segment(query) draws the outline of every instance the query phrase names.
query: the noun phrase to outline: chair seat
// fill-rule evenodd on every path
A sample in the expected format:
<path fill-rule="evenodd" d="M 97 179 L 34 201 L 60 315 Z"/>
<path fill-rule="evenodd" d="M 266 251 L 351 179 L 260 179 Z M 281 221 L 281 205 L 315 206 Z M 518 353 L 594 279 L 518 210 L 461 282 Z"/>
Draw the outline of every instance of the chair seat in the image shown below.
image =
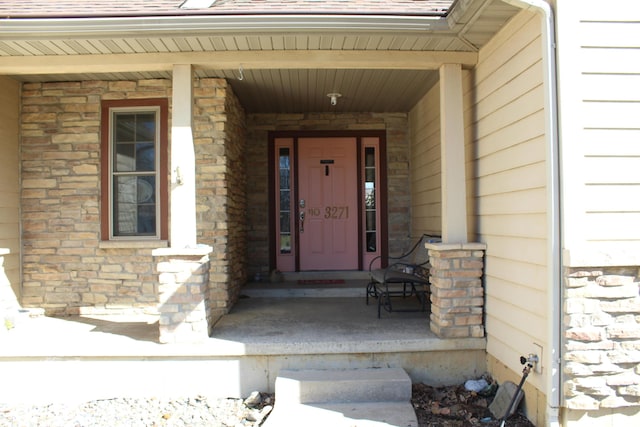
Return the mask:
<path fill-rule="evenodd" d="M 429 279 L 412 273 L 408 273 L 400 270 L 382 269 L 371 270 L 370 274 L 372 281 L 382 284 L 386 282 L 387 283 L 406 283 L 429 284 Z"/>
<path fill-rule="evenodd" d="M 366 289 L 366 301 L 368 305 L 370 296 L 378 299 L 378 318 L 380 318 L 382 307 L 387 311 L 417 311 L 408 309 L 402 310 L 394 310 L 391 297 L 400 297 L 405 298 L 415 296 L 421 304 L 419 310 L 425 311 L 430 292 L 429 291 L 429 258 L 426 243 L 432 243 L 436 241 L 441 241 L 439 237 L 423 234 L 420 240 L 418 240 L 408 252 L 398 257 L 388 257 L 392 261 L 388 267 L 375 269 L 371 267 L 378 261 L 380 257 L 374 258 L 369 265 L 370 279 Z"/>

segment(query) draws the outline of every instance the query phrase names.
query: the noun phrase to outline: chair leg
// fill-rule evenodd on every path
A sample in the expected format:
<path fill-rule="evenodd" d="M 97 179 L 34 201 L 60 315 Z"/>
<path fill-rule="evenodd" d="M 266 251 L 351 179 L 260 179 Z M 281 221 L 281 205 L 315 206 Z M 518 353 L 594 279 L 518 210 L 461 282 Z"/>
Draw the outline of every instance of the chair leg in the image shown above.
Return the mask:
<path fill-rule="evenodd" d="M 369 297 L 371 296 L 375 298 L 379 297 L 378 296 L 377 291 L 375 286 L 375 282 L 371 281 L 370 281 L 367 286 L 366 291 L 366 305 L 370 304 L 369 303 Z"/>
<path fill-rule="evenodd" d="M 386 304 L 385 300 L 386 301 L 389 297 L 387 293 L 381 292 L 378 296 L 378 319 L 382 318 L 381 317 L 381 309 L 384 304 Z"/>
<path fill-rule="evenodd" d="M 381 316 L 381 308 L 383 308 L 388 312 L 392 312 L 393 310 L 392 305 L 391 296 L 388 290 L 385 292 L 379 292 L 378 295 L 378 318 L 382 317 Z"/>

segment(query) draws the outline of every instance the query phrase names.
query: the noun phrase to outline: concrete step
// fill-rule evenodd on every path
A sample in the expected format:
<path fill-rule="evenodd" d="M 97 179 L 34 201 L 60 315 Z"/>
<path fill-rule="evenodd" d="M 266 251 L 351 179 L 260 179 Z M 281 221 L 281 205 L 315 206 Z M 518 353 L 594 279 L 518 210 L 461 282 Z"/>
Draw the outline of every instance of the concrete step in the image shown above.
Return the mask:
<path fill-rule="evenodd" d="M 286 282 L 274 284 L 268 283 L 248 283 L 242 290 L 242 295 L 253 298 L 304 298 L 308 297 L 313 298 L 364 298 L 367 281 L 347 281 L 342 284 L 316 285 L 301 285 L 295 282 Z"/>
<path fill-rule="evenodd" d="M 346 281 L 355 280 L 365 280 L 369 278 L 369 271 L 358 271 L 354 270 L 352 271 L 320 271 L 298 272 L 283 272 L 282 275 L 284 281 L 311 280 L 322 280 L 341 279 Z"/>
<path fill-rule="evenodd" d="M 398 368 L 371 368 L 367 369 L 324 370 L 281 370 L 275 382 L 276 406 L 264 425 L 268 427 L 310 426 L 355 427 L 418 427 L 415 412 L 410 402 L 411 396 L 411 381 L 405 370 Z"/>
<path fill-rule="evenodd" d="M 406 402 L 411 400 L 411 380 L 405 371 L 399 368 L 373 368 L 371 369 L 322 370 L 281 370 L 275 382 L 277 400 L 286 404 L 309 403 L 382 402 Z"/>
<path fill-rule="evenodd" d="M 309 427 L 418 427 L 417 417 L 410 402 L 376 402 L 370 403 L 319 404 L 307 404 L 291 405 L 284 408 L 277 403 L 275 408 L 264 423 L 262 427 L 298 427 L 302 426 Z"/>

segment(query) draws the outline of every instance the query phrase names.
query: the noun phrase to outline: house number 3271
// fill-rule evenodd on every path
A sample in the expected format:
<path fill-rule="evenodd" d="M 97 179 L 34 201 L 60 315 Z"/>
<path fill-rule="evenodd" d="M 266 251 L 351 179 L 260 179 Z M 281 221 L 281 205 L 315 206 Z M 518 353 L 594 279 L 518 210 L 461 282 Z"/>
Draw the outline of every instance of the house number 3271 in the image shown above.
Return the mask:
<path fill-rule="evenodd" d="M 349 206 L 329 206 L 325 207 L 325 211 L 324 216 L 325 219 L 349 219 Z"/>
<path fill-rule="evenodd" d="M 328 206 L 324 208 L 324 213 L 322 216 L 326 219 L 349 219 L 349 206 Z M 320 217 L 322 213 L 321 208 L 309 208 L 306 213 L 311 217 Z"/>

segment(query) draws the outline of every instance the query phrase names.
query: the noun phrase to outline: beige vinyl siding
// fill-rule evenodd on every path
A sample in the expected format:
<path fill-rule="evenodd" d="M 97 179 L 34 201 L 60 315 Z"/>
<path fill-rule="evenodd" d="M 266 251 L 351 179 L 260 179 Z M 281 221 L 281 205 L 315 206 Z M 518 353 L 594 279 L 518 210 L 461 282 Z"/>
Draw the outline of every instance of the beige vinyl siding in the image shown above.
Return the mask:
<path fill-rule="evenodd" d="M 625 265 L 638 262 L 640 243 L 640 136 L 640 2 L 614 0 L 602 8 L 602 2 L 587 0 L 574 4 L 567 2 L 559 4 L 559 96 L 562 101 L 560 115 L 563 168 L 567 173 L 563 193 L 567 196 L 563 205 L 564 213 L 565 247 L 571 255 L 564 261 L 576 265 Z"/>
<path fill-rule="evenodd" d="M 10 253 L 4 256 L 4 271 L 6 277 L 0 276 L 0 282 L 7 280 L 18 298 L 20 289 L 20 237 L 19 214 L 19 200 L 18 131 L 20 104 L 20 87 L 18 82 L 4 77 L 0 77 L 0 249 L 9 249 Z"/>
<path fill-rule="evenodd" d="M 424 233 L 441 234 L 441 205 L 442 201 L 441 192 L 440 131 L 440 95 L 439 84 L 435 84 L 409 114 L 411 146 L 410 166 L 411 174 L 411 230 L 412 236 L 418 236 Z"/>
<path fill-rule="evenodd" d="M 585 208 L 586 218 L 584 230 L 586 240 L 593 242 L 640 241 L 640 150 L 640 56 L 640 9 L 627 11 L 628 2 L 618 10 L 625 12 L 614 16 L 605 17 L 595 8 L 596 2 L 586 1 L 584 7 L 576 8 L 580 13 L 579 35 L 581 48 L 580 57 L 581 76 L 580 80 L 583 108 L 583 123 L 585 139 L 589 144 L 584 147 L 584 171 L 598 171 L 584 175 L 586 189 Z M 625 59 L 622 63 L 607 60 L 612 54 L 624 54 Z M 614 22 L 621 19 L 626 21 Z"/>
<path fill-rule="evenodd" d="M 547 232 L 544 106 L 540 18 L 531 12 L 522 12 L 509 22 L 497 36 L 480 51 L 478 65 L 468 77 L 472 82 L 464 96 L 472 119 L 466 132 L 469 155 L 473 155 L 472 182 L 476 197 L 471 206 L 478 240 L 487 244 L 485 279 L 487 352 L 517 373 L 520 369 L 519 356 L 530 353 L 542 354 L 534 344 L 545 346 L 548 307 L 546 300 L 546 242 Z M 542 375 L 531 375 L 529 382 L 544 391 Z"/>

